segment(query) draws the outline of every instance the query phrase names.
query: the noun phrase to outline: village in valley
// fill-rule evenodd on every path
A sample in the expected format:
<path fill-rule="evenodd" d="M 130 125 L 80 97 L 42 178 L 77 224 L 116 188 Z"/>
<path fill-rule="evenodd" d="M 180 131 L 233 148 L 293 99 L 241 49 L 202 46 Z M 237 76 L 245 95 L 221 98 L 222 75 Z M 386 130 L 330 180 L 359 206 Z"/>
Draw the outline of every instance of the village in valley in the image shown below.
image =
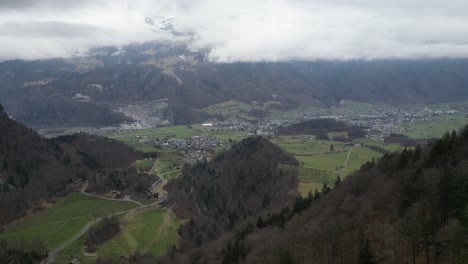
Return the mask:
<path fill-rule="evenodd" d="M 322 119 L 331 119 L 343 122 L 350 126 L 362 128 L 365 132 L 365 144 L 376 145 L 386 147 L 385 139 L 393 134 L 408 135 L 413 138 L 429 138 L 441 135 L 427 135 L 425 127 L 437 123 L 447 124 L 448 127 L 440 127 L 441 134 L 450 128 L 450 124 L 455 128 L 466 119 L 462 107 L 424 105 L 420 107 L 390 106 L 353 107 L 346 107 L 322 109 L 300 109 L 280 118 L 268 118 L 251 120 L 231 118 L 222 121 L 216 120 L 208 120 L 204 123 L 199 124 L 176 126 L 169 126 L 143 129 L 127 124 L 120 127 L 111 127 L 91 130 L 87 132 L 121 140 L 134 147 L 145 152 L 160 152 L 164 156 L 168 152 L 168 159 L 174 159 L 173 163 L 181 167 L 185 164 L 199 161 L 208 160 L 220 152 L 246 137 L 253 136 L 261 136 L 272 139 L 276 142 L 283 142 L 288 139 L 278 133 L 279 129 L 311 120 Z M 332 142 L 328 143 L 321 141 L 323 145 L 327 145 L 327 153 L 330 144 L 334 144 L 337 149 L 334 153 L 345 152 L 352 146 L 363 142 L 348 143 L 339 149 L 340 144 Z M 288 138 L 292 141 L 299 139 L 303 142 L 308 141 L 312 143 L 317 141 L 314 136 L 305 135 L 301 137 Z M 140 123 L 145 121 L 139 119 Z M 438 130 L 431 127 L 431 130 Z M 287 144 L 283 144 L 287 149 Z M 393 146 L 392 150 L 397 148 Z"/>

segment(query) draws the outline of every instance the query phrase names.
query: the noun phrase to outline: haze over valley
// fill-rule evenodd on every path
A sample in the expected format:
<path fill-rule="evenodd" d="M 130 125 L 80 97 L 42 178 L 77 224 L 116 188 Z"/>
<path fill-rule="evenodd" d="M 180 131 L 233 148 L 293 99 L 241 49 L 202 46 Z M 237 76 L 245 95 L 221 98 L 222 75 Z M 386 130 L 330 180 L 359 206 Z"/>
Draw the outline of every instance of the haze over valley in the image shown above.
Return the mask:
<path fill-rule="evenodd" d="M 468 31 L 468 4 L 463 1 L 388 1 L 382 4 L 364 0 L 222 1 L 206 0 L 142 1 L 0 1 L 0 192 L 0 263 L 224 263 L 331 264 L 468 263 L 468 162 Z"/>

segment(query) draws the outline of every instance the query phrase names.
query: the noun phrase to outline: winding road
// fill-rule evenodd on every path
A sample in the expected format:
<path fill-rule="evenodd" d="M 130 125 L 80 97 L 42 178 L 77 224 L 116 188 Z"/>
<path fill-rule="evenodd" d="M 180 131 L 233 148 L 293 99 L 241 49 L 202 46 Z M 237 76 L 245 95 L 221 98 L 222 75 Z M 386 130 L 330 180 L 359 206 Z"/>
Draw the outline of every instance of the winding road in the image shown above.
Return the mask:
<path fill-rule="evenodd" d="M 92 197 L 102 199 L 113 201 L 125 201 L 132 202 L 140 206 L 141 206 L 145 205 L 137 201 L 130 199 L 130 196 L 126 196 L 122 199 L 111 198 L 105 197 L 100 196 L 88 193 L 85 191 L 87 187 L 87 183 L 86 181 L 81 190 L 82 195 L 83 194 Z"/>

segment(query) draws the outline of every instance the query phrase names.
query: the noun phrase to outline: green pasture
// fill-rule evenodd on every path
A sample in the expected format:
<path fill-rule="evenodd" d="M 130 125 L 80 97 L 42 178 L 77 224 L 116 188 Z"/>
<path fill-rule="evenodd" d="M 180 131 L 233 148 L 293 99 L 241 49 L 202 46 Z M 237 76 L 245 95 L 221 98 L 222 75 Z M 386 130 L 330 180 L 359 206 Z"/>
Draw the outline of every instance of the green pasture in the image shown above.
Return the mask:
<path fill-rule="evenodd" d="M 457 131 L 463 127 L 468 124 L 468 118 L 461 114 L 451 116 L 442 118 L 437 118 L 430 121 L 419 121 L 411 123 L 404 123 L 400 125 L 408 130 L 405 134 L 413 138 L 438 138 L 442 137 L 445 132 L 455 130 Z"/>
<path fill-rule="evenodd" d="M 112 214 L 112 213 L 130 209 L 136 206 L 133 202 L 112 201 L 95 198 L 84 195 L 80 193 L 73 193 L 61 199 L 52 207 L 46 210 L 29 216 L 23 219 L 6 226 L 6 230 L 0 234 L 0 239 L 15 240 L 26 240 L 39 239 L 43 241 L 50 250 L 59 245 L 75 234 L 87 223 L 96 218 Z"/>
<path fill-rule="evenodd" d="M 178 219 L 170 210 L 153 209 L 144 211 L 128 213 L 122 220 L 122 231 L 114 238 L 100 246 L 96 255 L 103 256 L 127 256 L 137 250 L 143 253 L 150 253 L 156 255 L 162 255 L 173 246 L 178 246 L 179 238 L 177 231 L 178 227 L 183 223 L 183 220 Z"/>

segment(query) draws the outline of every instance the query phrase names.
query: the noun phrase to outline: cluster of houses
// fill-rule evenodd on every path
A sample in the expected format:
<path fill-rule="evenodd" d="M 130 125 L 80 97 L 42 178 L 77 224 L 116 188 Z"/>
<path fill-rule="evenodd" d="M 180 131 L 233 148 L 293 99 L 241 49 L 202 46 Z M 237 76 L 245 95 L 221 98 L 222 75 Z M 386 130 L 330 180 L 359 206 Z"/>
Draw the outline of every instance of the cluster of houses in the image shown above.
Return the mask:
<path fill-rule="evenodd" d="M 279 127 L 290 122 L 286 120 L 266 120 L 259 122 L 255 123 L 245 122 L 238 122 L 234 121 L 228 122 L 219 122 L 213 123 L 210 129 L 211 131 L 222 132 L 239 132 L 244 133 L 248 135 L 258 135 L 268 137 L 273 137 L 277 135 L 277 131 Z"/>
<path fill-rule="evenodd" d="M 202 160 L 206 158 L 211 157 L 214 153 L 214 148 L 218 147 L 222 147 L 229 143 L 223 141 L 211 136 L 204 134 L 201 135 L 193 136 L 189 139 L 185 140 L 175 147 L 180 149 L 185 155 L 193 159 L 198 160 Z"/>
<path fill-rule="evenodd" d="M 302 119 L 305 120 L 325 118 L 329 118 L 343 121 L 350 125 L 357 126 L 365 129 L 366 133 L 366 136 L 380 140 L 384 139 L 391 134 L 394 133 L 402 134 L 409 131 L 401 124 L 408 123 L 413 123 L 419 121 L 430 121 L 437 118 L 450 116 L 459 113 L 455 110 L 435 110 L 427 108 L 419 109 L 416 108 L 410 109 L 395 107 L 389 107 L 387 108 L 381 108 L 374 112 L 369 114 L 347 115 L 348 116 L 340 115 L 320 115 L 320 113 L 302 113 Z"/>

